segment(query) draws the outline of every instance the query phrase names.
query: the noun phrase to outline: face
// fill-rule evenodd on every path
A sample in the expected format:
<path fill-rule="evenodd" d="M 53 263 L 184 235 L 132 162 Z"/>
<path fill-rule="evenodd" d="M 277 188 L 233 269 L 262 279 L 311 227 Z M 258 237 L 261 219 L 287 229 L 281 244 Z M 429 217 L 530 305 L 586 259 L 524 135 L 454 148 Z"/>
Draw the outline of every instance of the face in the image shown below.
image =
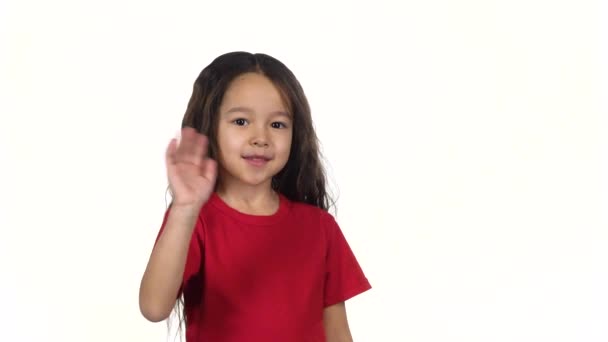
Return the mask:
<path fill-rule="evenodd" d="M 220 179 L 224 187 L 234 184 L 252 186 L 265 186 L 269 188 L 272 177 L 282 170 L 288 161 L 292 139 L 292 118 L 276 86 L 264 76 L 256 73 L 246 73 L 235 78 L 225 93 L 220 107 L 217 138 Z"/>

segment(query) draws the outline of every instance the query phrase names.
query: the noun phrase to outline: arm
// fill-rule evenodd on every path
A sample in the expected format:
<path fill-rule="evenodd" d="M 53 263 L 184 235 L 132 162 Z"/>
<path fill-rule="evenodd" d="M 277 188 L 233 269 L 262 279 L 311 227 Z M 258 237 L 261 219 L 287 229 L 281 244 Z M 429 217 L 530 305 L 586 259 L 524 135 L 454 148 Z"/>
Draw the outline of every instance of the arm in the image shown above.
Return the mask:
<path fill-rule="evenodd" d="M 324 299 L 324 324 L 326 336 L 328 342 L 352 342 L 353 340 L 348 324 L 345 305 L 345 301 L 371 288 L 370 284 L 362 270 L 355 256 L 336 221 L 331 215 L 326 213 L 322 220 L 325 227 L 327 236 L 327 249 L 325 270 Z"/>
<path fill-rule="evenodd" d="M 165 225 L 152 252 L 141 282 L 139 296 L 139 305 L 142 315 L 151 322 L 158 322 L 164 320 L 169 316 L 176 302 L 183 278 L 190 242 L 199 212 L 193 207 L 175 206 L 170 209 Z"/>
<path fill-rule="evenodd" d="M 345 303 L 343 302 L 324 308 L 324 319 L 323 317 L 326 339 L 327 342 L 351 342 L 353 341 L 348 324 L 346 312 Z"/>
<path fill-rule="evenodd" d="M 195 271 L 199 268 L 200 256 L 195 253 L 189 258 L 190 247 L 197 220 L 202 206 L 208 199 L 213 191 L 217 173 L 217 163 L 211 159 L 207 158 L 208 139 L 191 127 L 183 127 L 181 135 L 181 143 L 172 138 L 166 150 L 166 160 L 168 177 L 173 198 L 172 204 L 149 260 L 140 285 L 139 300 L 140 311 L 146 319 L 156 322 L 166 319 L 175 305 L 181 287 L 184 280 L 184 271 Z M 186 264 L 187 260 L 193 260 L 188 270 Z"/>

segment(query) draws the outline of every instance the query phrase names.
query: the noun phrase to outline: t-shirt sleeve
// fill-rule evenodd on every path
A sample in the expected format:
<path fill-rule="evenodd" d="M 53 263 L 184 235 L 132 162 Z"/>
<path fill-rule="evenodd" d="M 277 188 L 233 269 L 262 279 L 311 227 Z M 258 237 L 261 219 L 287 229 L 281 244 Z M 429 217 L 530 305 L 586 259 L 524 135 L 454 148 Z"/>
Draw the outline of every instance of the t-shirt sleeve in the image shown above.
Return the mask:
<path fill-rule="evenodd" d="M 180 294 L 183 287 L 183 284 L 185 284 L 196 275 L 200 271 L 202 260 L 202 241 L 201 237 L 202 227 L 200 215 L 196 222 L 196 225 L 193 231 L 189 246 L 188 253 L 183 278 L 183 282 L 179 292 Z M 155 246 L 158 241 L 165 228 L 171 208 L 170 206 L 166 211 L 164 215 L 161 227 L 155 241 Z"/>
<path fill-rule="evenodd" d="M 346 240 L 340 228 L 332 215 L 327 213 L 324 216 L 323 222 L 325 226 L 327 237 L 326 272 L 325 276 L 324 301 L 324 306 L 327 307 L 347 300 L 372 288 L 370 283 L 366 277 L 353 252 Z"/>

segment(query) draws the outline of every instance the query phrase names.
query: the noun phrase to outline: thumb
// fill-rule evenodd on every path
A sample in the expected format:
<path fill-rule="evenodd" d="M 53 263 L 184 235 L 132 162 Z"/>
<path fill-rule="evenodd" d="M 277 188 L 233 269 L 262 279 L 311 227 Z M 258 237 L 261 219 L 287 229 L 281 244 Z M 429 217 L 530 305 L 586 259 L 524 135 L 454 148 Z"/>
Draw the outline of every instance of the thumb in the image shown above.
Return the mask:
<path fill-rule="evenodd" d="M 177 148 L 179 145 L 181 138 L 181 136 L 180 131 L 177 131 L 174 136 L 170 141 L 167 147 L 166 152 L 166 162 L 174 163 L 175 161 L 175 156 Z"/>
<path fill-rule="evenodd" d="M 177 146 L 178 143 L 176 138 L 173 138 L 169 143 L 166 150 L 165 157 L 167 163 L 171 163 L 171 164 L 175 162 L 175 157 Z"/>

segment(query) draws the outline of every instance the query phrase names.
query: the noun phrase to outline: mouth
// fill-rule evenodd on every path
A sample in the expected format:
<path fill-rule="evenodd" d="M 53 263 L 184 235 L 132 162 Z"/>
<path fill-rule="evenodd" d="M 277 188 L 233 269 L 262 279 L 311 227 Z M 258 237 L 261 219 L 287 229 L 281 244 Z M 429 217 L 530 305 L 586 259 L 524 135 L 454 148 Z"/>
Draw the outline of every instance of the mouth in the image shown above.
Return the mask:
<path fill-rule="evenodd" d="M 260 155 L 250 155 L 246 156 L 243 156 L 243 159 L 253 166 L 262 166 L 264 165 L 271 160 L 271 158 L 266 156 Z"/>

